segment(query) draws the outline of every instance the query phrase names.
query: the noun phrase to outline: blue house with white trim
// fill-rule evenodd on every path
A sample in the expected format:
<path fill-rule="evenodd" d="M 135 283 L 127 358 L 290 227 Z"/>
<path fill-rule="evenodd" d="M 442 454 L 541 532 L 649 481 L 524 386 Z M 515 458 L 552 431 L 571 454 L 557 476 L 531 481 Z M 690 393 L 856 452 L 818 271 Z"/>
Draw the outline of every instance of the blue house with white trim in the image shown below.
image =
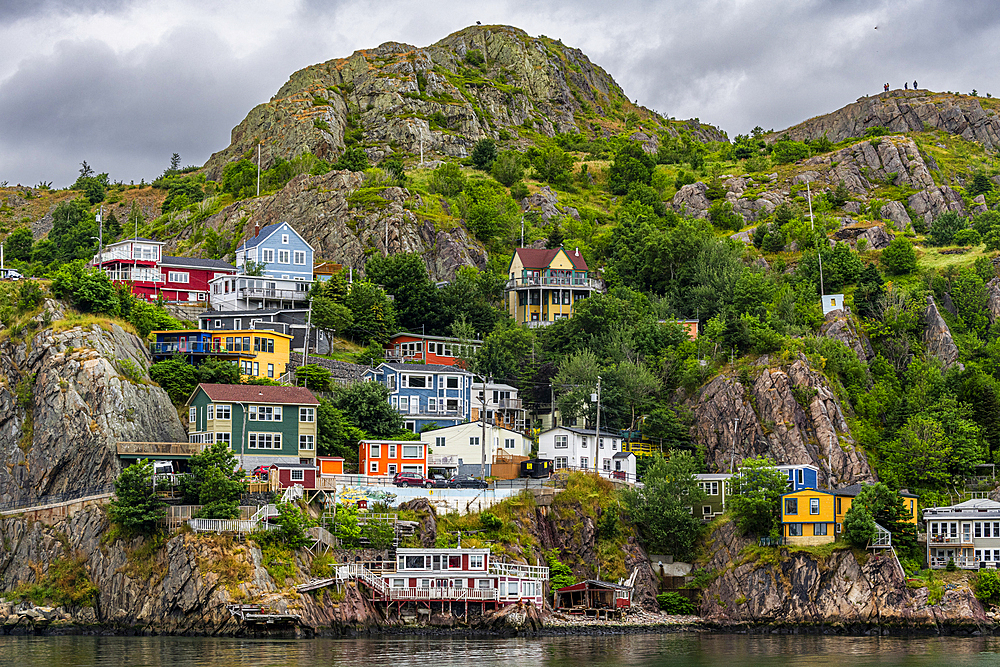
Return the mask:
<path fill-rule="evenodd" d="M 469 421 L 473 392 L 473 376 L 469 372 L 455 366 L 410 364 L 386 362 L 364 372 L 363 380 L 379 382 L 390 390 L 390 403 L 403 417 L 407 429 L 417 433 L 427 426 L 434 424 L 442 427 L 455 425 Z"/>
<path fill-rule="evenodd" d="M 819 468 L 810 464 L 788 464 L 775 466 L 778 471 L 787 474 L 789 487 L 788 488 L 790 492 L 800 491 L 806 489 L 818 489 L 818 480 Z"/>
<path fill-rule="evenodd" d="M 236 250 L 237 275 L 220 277 L 210 282 L 211 287 L 210 302 L 215 310 L 249 310 L 275 308 L 279 309 L 304 307 L 313 279 L 314 249 L 287 221 L 255 229 L 254 236 L 244 241 Z M 246 276 L 247 261 L 263 264 L 263 276 Z"/>

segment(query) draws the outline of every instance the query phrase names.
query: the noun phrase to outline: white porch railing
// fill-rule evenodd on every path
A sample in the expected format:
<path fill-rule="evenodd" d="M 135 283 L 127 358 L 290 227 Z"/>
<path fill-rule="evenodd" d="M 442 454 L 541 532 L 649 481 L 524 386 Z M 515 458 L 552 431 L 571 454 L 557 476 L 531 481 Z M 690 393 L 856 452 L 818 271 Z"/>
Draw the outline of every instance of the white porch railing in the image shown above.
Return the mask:
<path fill-rule="evenodd" d="M 250 533 L 261 529 L 266 530 L 276 529 L 277 527 L 258 521 L 248 520 L 213 519 L 193 518 L 187 522 L 195 532 L 212 532 L 221 533 L 225 532 L 242 533 Z"/>
<path fill-rule="evenodd" d="M 499 592 L 496 588 L 484 589 L 449 587 L 421 588 L 405 587 L 397 588 L 388 588 L 388 600 L 472 600 L 495 601 L 499 600 Z"/>
<path fill-rule="evenodd" d="M 542 566 L 532 566 L 524 564 L 510 563 L 499 563 L 491 560 L 489 570 L 491 574 L 502 576 L 513 576 L 541 580 L 548 580 L 549 576 L 549 568 Z"/>
<path fill-rule="evenodd" d="M 383 579 L 361 565 L 353 564 L 349 564 L 337 567 L 337 578 L 341 580 L 357 579 L 363 582 L 380 595 L 385 596 L 388 587 Z"/>
<path fill-rule="evenodd" d="M 929 567 L 933 569 L 940 569 L 945 568 L 948 564 L 949 560 L 954 560 L 956 567 L 967 569 L 977 569 L 982 565 L 988 567 L 999 567 L 1000 563 L 994 562 L 978 561 L 973 557 L 956 556 L 950 559 L 946 557 L 931 557 L 928 559 Z"/>
<path fill-rule="evenodd" d="M 930 543 L 937 545 L 938 544 L 948 544 L 952 545 L 965 544 L 971 544 L 972 540 L 968 538 L 960 538 L 959 536 L 931 535 L 929 538 Z"/>

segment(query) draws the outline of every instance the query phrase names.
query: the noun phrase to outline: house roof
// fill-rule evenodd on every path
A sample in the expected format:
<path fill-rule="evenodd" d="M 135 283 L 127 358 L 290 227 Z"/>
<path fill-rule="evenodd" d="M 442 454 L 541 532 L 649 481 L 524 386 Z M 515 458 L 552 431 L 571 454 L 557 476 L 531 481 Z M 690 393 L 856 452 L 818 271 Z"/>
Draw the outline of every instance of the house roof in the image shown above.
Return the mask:
<path fill-rule="evenodd" d="M 225 318 L 250 316 L 271 315 L 286 312 L 308 312 L 308 308 L 287 308 L 285 309 L 261 309 L 239 310 L 234 311 L 226 310 L 209 310 L 204 312 L 199 315 L 199 319 Z"/>
<path fill-rule="evenodd" d="M 236 267 L 222 260 L 198 258 L 168 256 L 164 255 L 161 261 L 161 265 L 183 267 L 204 268 L 235 271 Z"/>
<path fill-rule="evenodd" d="M 871 484 L 859 483 L 834 490 L 834 494 L 838 496 L 851 497 L 855 497 L 859 494 L 861 490 L 870 485 Z M 899 490 L 898 494 L 903 497 L 907 497 L 916 498 L 917 496 L 905 490 Z"/>
<path fill-rule="evenodd" d="M 395 340 L 405 337 L 409 337 L 422 340 L 449 342 L 468 345 L 478 344 L 482 344 L 484 340 L 478 339 L 468 340 L 454 337 L 436 336 L 422 334 L 405 331 L 400 331 L 390 336 L 388 344 L 392 344 Z"/>
<path fill-rule="evenodd" d="M 297 235 L 304 243 L 305 241 L 294 229 L 291 224 L 284 222 L 280 222 L 274 224 L 268 225 L 260 229 L 256 236 L 246 239 L 237 247 L 236 251 L 245 250 L 255 247 L 266 240 L 283 226 L 287 225 L 288 229 Z M 312 248 L 306 241 L 306 245 Z"/>
<path fill-rule="evenodd" d="M 586 262 L 582 255 L 578 254 L 578 250 L 570 252 L 561 247 L 552 249 L 517 248 L 516 252 L 517 256 L 521 258 L 522 265 L 526 268 L 547 268 L 559 252 L 564 252 L 571 262 L 576 270 L 583 271 L 588 270 Z"/>
<path fill-rule="evenodd" d="M 629 587 L 609 582 L 588 579 L 578 583 L 556 589 L 556 590 L 561 592 L 565 591 L 580 590 L 584 590 L 587 588 L 604 588 L 614 590 L 622 590 L 624 591 L 631 590 Z"/>
<path fill-rule="evenodd" d="M 481 422 L 476 421 L 474 422 L 466 422 L 449 426 L 428 430 L 422 431 L 420 435 L 422 436 L 425 434 L 430 438 L 453 429 L 457 429 L 470 426 L 477 428 L 481 428 Z M 487 423 L 488 428 L 497 431 L 514 434 L 523 438 L 523 435 L 512 429 L 497 427 Z"/>
<path fill-rule="evenodd" d="M 108 244 L 108 247 L 119 245 L 130 242 L 139 242 L 152 243 L 162 245 L 164 245 L 164 242 L 152 239 L 141 237 L 135 237 L 123 239 L 117 242 Z"/>
<path fill-rule="evenodd" d="M 626 458 L 630 456 L 635 456 L 635 454 L 631 452 L 619 452 L 615 454 L 614 454 L 612 458 L 615 459 L 622 459 Z"/>
<path fill-rule="evenodd" d="M 590 429 L 581 429 L 573 427 L 562 426 L 559 426 L 548 429 L 539 435 L 543 435 L 552 431 L 563 430 L 575 433 L 581 435 L 594 435 L 594 430 Z M 611 432 L 602 430 L 600 435 L 615 438 L 621 438 L 621 434 L 617 432 Z"/>
<path fill-rule="evenodd" d="M 467 371 L 455 366 L 436 364 L 409 364 L 393 362 L 384 362 L 380 366 L 385 366 L 398 371 L 421 372 L 439 372 L 453 374 L 459 374 L 472 375 Z"/>
<path fill-rule="evenodd" d="M 212 401 L 226 402 L 261 403 L 295 405 L 319 405 L 318 401 L 309 389 L 300 387 L 249 385 L 209 384 L 201 383 L 187 400 L 188 405 L 199 389 L 203 390 Z"/>
<path fill-rule="evenodd" d="M 780 495 L 782 497 L 800 494 L 805 494 L 818 493 L 828 495 L 838 495 L 834 492 L 825 490 L 818 489 L 807 488 L 793 491 Z"/>
<path fill-rule="evenodd" d="M 312 464 L 297 463 L 291 463 L 278 462 L 271 464 L 270 468 L 287 469 L 308 469 L 317 470 L 316 466 Z"/>

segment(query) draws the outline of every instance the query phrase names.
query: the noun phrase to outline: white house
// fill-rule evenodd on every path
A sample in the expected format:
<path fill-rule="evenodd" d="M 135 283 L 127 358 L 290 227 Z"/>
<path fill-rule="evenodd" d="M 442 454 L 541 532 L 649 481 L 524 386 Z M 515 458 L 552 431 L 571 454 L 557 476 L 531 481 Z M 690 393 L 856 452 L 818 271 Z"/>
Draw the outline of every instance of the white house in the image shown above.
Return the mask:
<path fill-rule="evenodd" d="M 553 460 L 553 469 L 574 469 L 595 470 L 595 457 L 597 461 L 597 469 L 604 477 L 623 479 L 630 482 L 636 482 L 635 471 L 636 458 L 634 454 L 621 452 L 621 437 L 619 433 L 602 431 L 599 440 L 594 431 L 564 426 L 559 426 L 543 432 L 539 435 L 538 458 Z"/>
<path fill-rule="evenodd" d="M 429 458 L 437 461 L 447 458 L 448 463 L 454 463 L 443 467 L 455 467 L 460 474 L 478 474 L 482 461 L 482 441 L 483 427 L 481 422 L 467 422 L 421 433 L 421 441 L 427 445 L 431 452 Z M 515 456 L 530 456 L 531 441 L 518 432 L 487 423 L 486 428 L 486 464 L 491 466 L 499 452 Z"/>

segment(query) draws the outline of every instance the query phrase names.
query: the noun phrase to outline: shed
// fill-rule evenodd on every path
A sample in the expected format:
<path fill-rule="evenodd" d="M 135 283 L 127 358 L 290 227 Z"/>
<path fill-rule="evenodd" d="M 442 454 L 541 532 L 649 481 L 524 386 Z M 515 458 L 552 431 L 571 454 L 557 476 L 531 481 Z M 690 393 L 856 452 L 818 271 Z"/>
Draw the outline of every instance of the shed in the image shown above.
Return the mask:
<path fill-rule="evenodd" d="M 316 457 L 320 477 L 335 475 L 340 475 L 344 474 L 344 459 L 340 457 Z"/>
<path fill-rule="evenodd" d="M 555 590 L 553 608 L 557 610 L 599 617 L 611 613 L 617 614 L 619 610 L 630 607 L 632 589 L 627 586 L 596 580 L 586 580 L 579 583 L 563 587 Z"/>
<path fill-rule="evenodd" d="M 275 463 L 270 466 L 270 471 L 277 471 L 277 477 L 279 484 L 282 489 L 295 485 L 300 485 L 305 489 L 315 489 L 318 469 L 313 464 L 291 463 Z"/>

